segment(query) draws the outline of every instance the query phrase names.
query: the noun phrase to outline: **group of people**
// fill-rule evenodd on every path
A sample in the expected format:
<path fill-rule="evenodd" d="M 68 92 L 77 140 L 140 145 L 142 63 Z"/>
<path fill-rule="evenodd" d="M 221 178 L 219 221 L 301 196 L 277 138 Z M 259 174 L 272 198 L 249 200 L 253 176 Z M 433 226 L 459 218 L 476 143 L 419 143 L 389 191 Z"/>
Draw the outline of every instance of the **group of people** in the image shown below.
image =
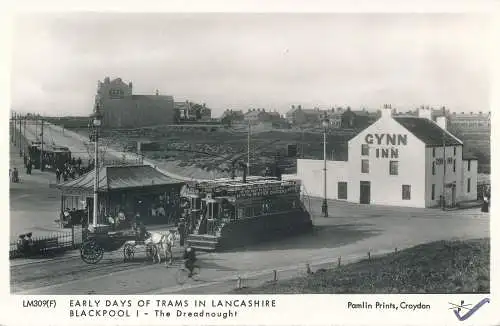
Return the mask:
<path fill-rule="evenodd" d="M 94 164 L 90 159 L 86 167 L 82 166 L 82 161 L 80 157 L 77 159 L 73 158 L 68 160 L 64 162 L 60 162 L 56 167 L 56 171 L 55 171 L 57 183 L 60 183 L 62 178 L 63 181 L 67 181 L 70 179 L 74 179 L 92 170 L 94 166 Z"/>
<path fill-rule="evenodd" d="M 17 251 L 26 255 L 32 252 L 33 252 L 33 248 L 34 244 L 32 237 L 32 232 L 28 232 L 30 233 L 19 235 L 17 242 Z"/>

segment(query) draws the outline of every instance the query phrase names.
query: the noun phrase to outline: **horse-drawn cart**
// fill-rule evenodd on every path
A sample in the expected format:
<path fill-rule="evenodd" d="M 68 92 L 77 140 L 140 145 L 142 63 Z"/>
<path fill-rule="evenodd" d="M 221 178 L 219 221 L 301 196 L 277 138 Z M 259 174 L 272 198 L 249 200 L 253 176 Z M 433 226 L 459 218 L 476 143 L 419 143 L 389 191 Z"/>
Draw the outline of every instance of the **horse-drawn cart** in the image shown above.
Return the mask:
<path fill-rule="evenodd" d="M 124 261 L 132 259 L 134 255 L 136 245 L 144 245 L 147 257 L 153 257 L 157 250 L 155 246 L 151 244 L 146 244 L 142 241 L 137 241 L 137 234 L 134 230 L 118 231 L 95 230 L 89 232 L 80 249 L 81 260 L 89 264 L 95 264 L 102 260 L 105 252 L 109 252 L 116 251 L 123 247 L 123 251 Z"/>

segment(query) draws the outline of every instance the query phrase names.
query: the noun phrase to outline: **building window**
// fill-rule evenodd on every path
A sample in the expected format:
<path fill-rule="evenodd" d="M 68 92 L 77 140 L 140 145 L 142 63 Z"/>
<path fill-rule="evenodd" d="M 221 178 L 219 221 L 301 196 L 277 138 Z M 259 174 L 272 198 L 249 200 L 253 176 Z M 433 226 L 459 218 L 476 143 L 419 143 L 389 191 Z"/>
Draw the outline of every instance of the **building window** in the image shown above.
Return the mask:
<path fill-rule="evenodd" d="M 364 173 L 369 173 L 369 160 L 365 159 L 363 159 L 362 162 L 361 172 Z"/>
<path fill-rule="evenodd" d="M 431 200 L 435 200 L 435 184 L 432 184 L 431 189 Z"/>
<path fill-rule="evenodd" d="M 470 173 L 471 167 L 471 160 L 468 160 L 468 170 Z"/>
<path fill-rule="evenodd" d="M 432 148 L 432 156 L 435 157 L 436 151 L 436 149 L 434 148 Z"/>
<path fill-rule="evenodd" d="M 453 162 L 453 172 L 456 172 L 456 159 L 454 159 Z"/>
<path fill-rule="evenodd" d="M 456 147 L 454 147 L 454 156 L 456 156 Z"/>
<path fill-rule="evenodd" d="M 347 182 L 338 182 L 338 199 L 347 199 Z"/>
<path fill-rule="evenodd" d="M 369 154 L 369 149 L 368 144 L 362 144 L 361 155 L 364 156 L 368 156 Z"/>
<path fill-rule="evenodd" d="M 435 175 L 436 173 L 436 171 L 435 162 L 432 162 L 432 175 Z"/>
<path fill-rule="evenodd" d="M 409 185 L 402 185 L 402 199 L 405 200 L 410 200 L 411 198 L 411 186 Z"/>
<path fill-rule="evenodd" d="M 467 192 L 470 193 L 471 189 L 471 178 L 468 178 L 467 181 Z"/>
<path fill-rule="evenodd" d="M 390 175 L 398 175 L 398 161 L 390 161 Z"/>

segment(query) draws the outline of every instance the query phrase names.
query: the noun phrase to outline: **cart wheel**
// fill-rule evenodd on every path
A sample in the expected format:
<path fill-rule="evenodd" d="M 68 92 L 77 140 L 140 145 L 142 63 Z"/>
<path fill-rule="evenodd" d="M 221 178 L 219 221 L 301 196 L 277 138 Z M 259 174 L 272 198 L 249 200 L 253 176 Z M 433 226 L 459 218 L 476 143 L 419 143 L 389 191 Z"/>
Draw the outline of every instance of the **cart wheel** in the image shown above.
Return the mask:
<path fill-rule="evenodd" d="M 99 262 L 103 257 L 104 251 L 104 249 L 98 245 L 95 241 L 91 240 L 87 241 L 85 241 L 80 248 L 81 258 L 83 261 L 89 264 L 95 264 Z"/>
<path fill-rule="evenodd" d="M 126 243 L 123 250 L 124 258 L 124 262 L 132 260 L 134 257 L 135 252 L 135 248 L 132 244 Z"/>

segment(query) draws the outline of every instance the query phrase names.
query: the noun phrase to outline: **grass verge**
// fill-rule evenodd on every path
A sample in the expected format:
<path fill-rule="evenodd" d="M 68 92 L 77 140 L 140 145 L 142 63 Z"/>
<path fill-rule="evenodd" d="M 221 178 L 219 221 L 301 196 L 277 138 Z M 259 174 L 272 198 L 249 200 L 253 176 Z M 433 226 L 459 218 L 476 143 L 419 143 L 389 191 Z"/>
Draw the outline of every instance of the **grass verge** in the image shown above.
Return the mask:
<path fill-rule="evenodd" d="M 490 293 L 490 239 L 479 239 L 465 241 L 441 241 L 420 245 L 395 253 L 365 260 L 328 270 L 321 269 L 308 276 L 266 284 L 260 287 L 234 290 L 232 294 L 272 294 L 313 293 L 376 293 L 380 294 L 399 293 Z"/>

